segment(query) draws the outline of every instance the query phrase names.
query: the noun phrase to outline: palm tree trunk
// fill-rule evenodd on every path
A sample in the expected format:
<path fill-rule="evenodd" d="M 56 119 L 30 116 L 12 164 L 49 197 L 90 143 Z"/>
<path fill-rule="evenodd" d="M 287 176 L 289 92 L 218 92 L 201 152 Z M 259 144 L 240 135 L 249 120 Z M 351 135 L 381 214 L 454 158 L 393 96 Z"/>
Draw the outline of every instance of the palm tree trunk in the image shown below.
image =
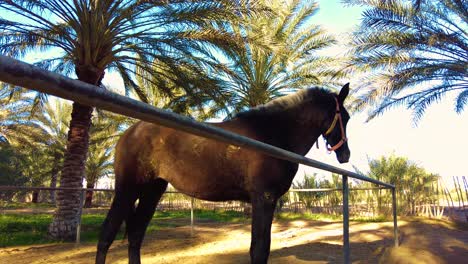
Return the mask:
<path fill-rule="evenodd" d="M 52 172 L 52 175 L 50 185 L 49 187 L 52 188 L 56 188 L 58 175 L 58 172 Z M 55 204 L 55 195 L 56 191 L 51 189 L 49 193 L 50 203 Z"/>
<path fill-rule="evenodd" d="M 67 148 L 64 159 L 60 182 L 60 187 L 75 188 L 82 188 L 82 183 L 85 172 L 85 163 L 89 145 L 89 133 L 93 108 L 76 102 L 73 103 L 72 115 L 69 128 Z M 57 209 L 54 215 L 53 221 L 49 227 L 49 235 L 57 239 L 71 241 L 75 239 L 80 209 L 80 198 L 81 190 L 71 191 L 57 191 Z M 95 85 L 99 84 L 104 76 L 104 71 L 91 66 L 78 65 L 75 70 L 79 80 Z"/>
<path fill-rule="evenodd" d="M 58 161 L 58 157 L 56 157 L 55 156 L 53 165 L 54 164 L 52 169 L 51 174 L 50 188 L 56 188 L 59 171 L 60 171 Z M 55 198 L 56 190 L 50 190 L 49 194 L 50 202 L 50 203 L 55 204 Z"/>
<path fill-rule="evenodd" d="M 71 188 L 82 188 L 82 183 L 85 167 L 85 163 L 89 142 L 89 130 L 91 123 L 91 117 L 93 108 L 88 106 L 82 105 L 78 103 L 73 103 L 72 118 L 70 122 L 70 129 L 68 135 L 67 151 L 65 156 L 60 183 L 60 187 Z M 65 191 L 58 191 L 56 199 L 57 205 L 57 209 L 52 223 L 49 228 L 49 234 L 53 237 L 62 240 L 73 240 L 76 234 L 76 230 L 80 204 L 80 190 L 73 191 L 67 190 Z"/>
<path fill-rule="evenodd" d="M 86 191 L 86 193 L 84 207 L 88 208 L 92 207 L 93 191 Z M 94 188 L 95 183 L 93 182 L 87 182 L 86 188 Z"/>
<path fill-rule="evenodd" d="M 38 203 L 39 193 L 39 191 L 38 190 L 34 190 L 32 194 L 32 197 L 31 202 L 34 203 Z"/>

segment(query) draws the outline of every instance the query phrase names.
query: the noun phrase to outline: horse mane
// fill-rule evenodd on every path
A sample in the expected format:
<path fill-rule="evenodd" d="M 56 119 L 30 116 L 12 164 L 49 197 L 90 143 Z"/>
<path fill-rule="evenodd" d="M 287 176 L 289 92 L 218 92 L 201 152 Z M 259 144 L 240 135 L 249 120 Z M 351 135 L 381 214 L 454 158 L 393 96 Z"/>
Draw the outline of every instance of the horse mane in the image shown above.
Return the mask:
<path fill-rule="evenodd" d="M 250 117 L 261 116 L 283 112 L 289 109 L 294 108 L 304 103 L 313 101 L 318 103 L 326 101 L 325 98 L 330 97 L 333 93 L 326 89 L 319 87 L 311 87 L 313 88 L 302 89 L 294 93 L 277 98 L 267 103 L 250 109 L 239 113 L 235 117 L 241 118 L 246 117 Z"/>

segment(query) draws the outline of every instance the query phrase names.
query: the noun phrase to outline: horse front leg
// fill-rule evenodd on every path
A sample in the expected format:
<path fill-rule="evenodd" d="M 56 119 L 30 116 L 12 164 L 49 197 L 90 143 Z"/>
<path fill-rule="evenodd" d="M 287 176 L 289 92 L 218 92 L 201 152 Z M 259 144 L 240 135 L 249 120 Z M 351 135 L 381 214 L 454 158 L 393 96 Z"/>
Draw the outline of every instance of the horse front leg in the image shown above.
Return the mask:
<path fill-rule="evenodd" d="M 270 251 L 271 235 L 271 228 L 276 202 L 277 199 L 273 197 L 272 193 L 264 192 L 252 198 L 252 225 L 250 253 L 251 261 L 252 264 L 266 264 L 269 256 Z"/>

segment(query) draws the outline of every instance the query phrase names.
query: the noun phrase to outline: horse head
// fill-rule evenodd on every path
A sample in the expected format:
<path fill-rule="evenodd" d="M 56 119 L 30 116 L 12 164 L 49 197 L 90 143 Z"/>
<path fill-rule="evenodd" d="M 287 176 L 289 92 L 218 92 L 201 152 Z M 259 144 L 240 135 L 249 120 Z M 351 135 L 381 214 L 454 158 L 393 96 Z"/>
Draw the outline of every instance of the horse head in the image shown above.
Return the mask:
<path fill-rule="evenodd" d="M 326 123 L 326 131 L 322 134 L 327 142 L 327 148 L 329 152 L 334 151 L 337 157 L 337 160 L 341 163 L 345 163 L 349 161 L 350 155 L 350 151 L 347 144 L 346 127 L 349 120 L 350 116 L 346 109 L 344 108 L 343 103 L 349 93 L 349 82 L 342 87 L 342 88 L 338 95 L 334 96 L 335 105 L 332 112 L 330 112 L 330 117 Z"/>

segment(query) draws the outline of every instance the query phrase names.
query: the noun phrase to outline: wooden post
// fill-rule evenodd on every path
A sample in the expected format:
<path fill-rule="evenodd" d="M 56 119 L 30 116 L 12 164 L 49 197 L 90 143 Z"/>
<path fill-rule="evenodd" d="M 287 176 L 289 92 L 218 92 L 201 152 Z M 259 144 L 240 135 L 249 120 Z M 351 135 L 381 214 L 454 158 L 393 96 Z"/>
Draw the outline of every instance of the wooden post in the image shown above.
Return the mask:
<path fill-rule="evenodd" d="M 80 237 L 81 225 L 82 211 L 84 199 L 85 194 L 85 190 L 82 190 L 80 194 L 79 208 L 79 212 L 77 221 L 78 221 L 77 225 L 76 234 L 76 244 L 80 243 Z"/>
<path fill-rule="evenodd" d="M 399 244 L 398 239 L 398 235 L 397 216 L 397 205 L 396 192 L 395 188 L 393 188 L 391 189 L 392 193 L 392 205 L 394 228 L 394 246 L 397 247 L 398 247 Z"/>
<path fill-rule="evenodd" d="M 191 197 L 191 237 L 193 237 L 194 233 L 194 199 L 195 198 Z"/>

